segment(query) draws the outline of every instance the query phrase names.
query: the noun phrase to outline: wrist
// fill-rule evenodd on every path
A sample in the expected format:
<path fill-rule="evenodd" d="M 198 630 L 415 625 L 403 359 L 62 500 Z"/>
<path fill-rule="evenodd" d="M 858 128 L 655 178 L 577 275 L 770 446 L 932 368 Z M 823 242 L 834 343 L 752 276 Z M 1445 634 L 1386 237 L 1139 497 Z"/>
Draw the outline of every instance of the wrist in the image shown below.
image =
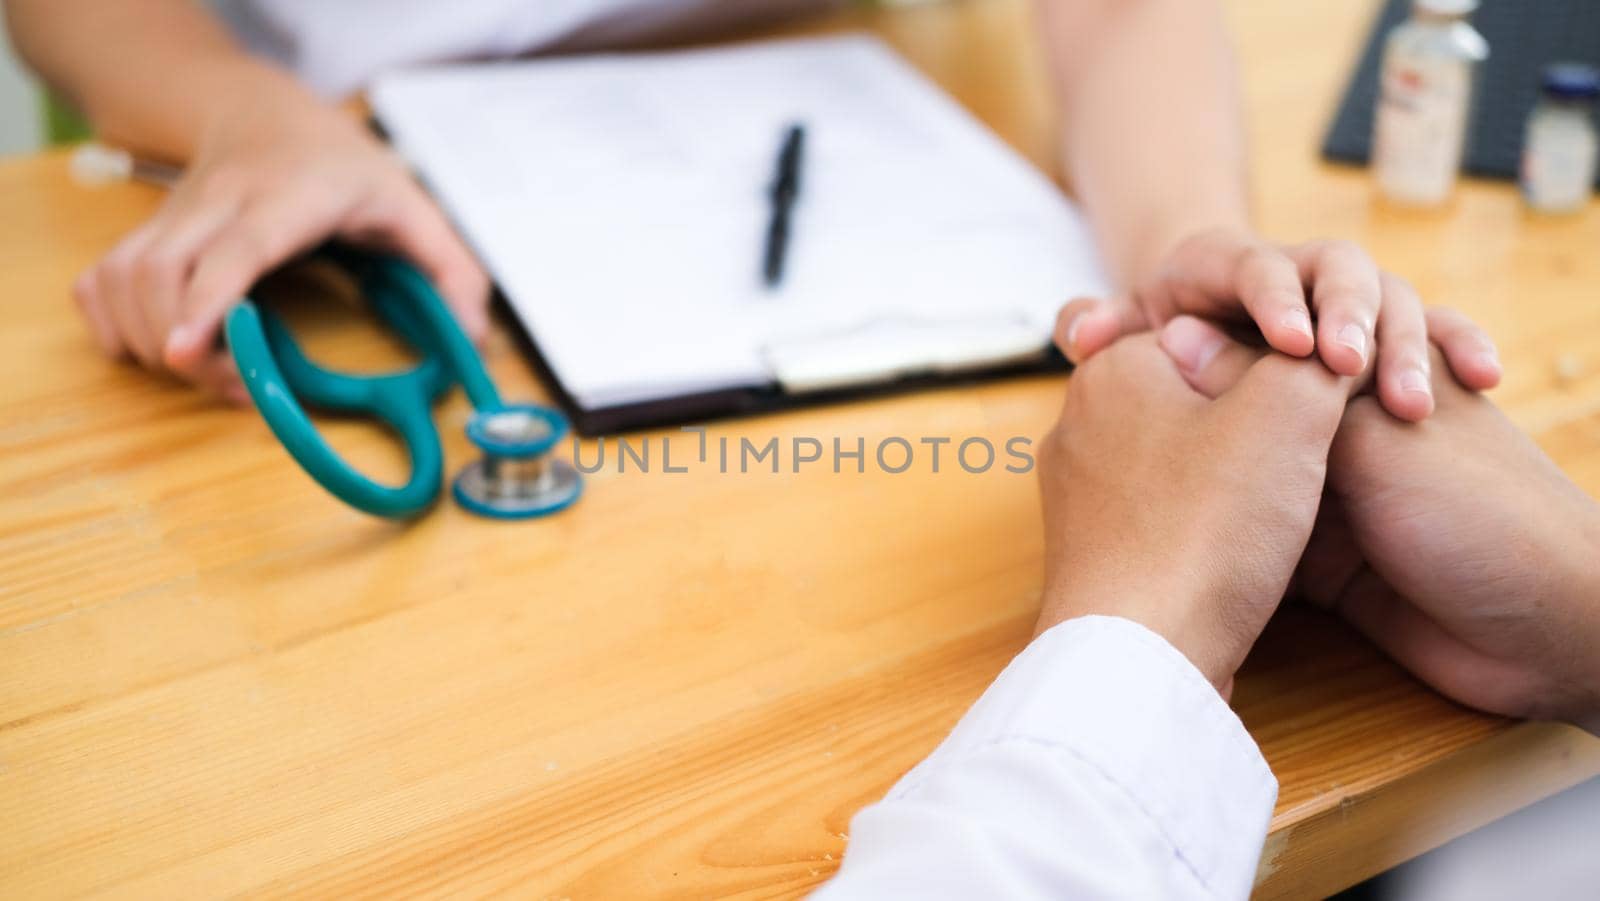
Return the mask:
<path fill-rule="evenodd" d="M 243 53 L 221 52 L 199 56 L 165 74 L 164 87 L 147 93 L 148 103 L 130 104 L 113 95 L 104 104 L 86 103 L 86 111 L 100 135 L 112 143 L 179 163 L 191 163 L 214 133 L 241 119 L 256 123 L 256 129 L 270 129 L 285 121 L 302 121 L 332 111 L 286 72 Z"/>
<path fill-rule="evenodd" d="M 323 101 L 288 73 L 270 64 L 252 58 L 218 61 L 208 71 L 208 88 L 194 98 L 196 121 L 202 123 L 198 133 L 201 138 L 219 122 L 256 121 L 265 123 L 300 122 L 337 114 L 335 107 Z"/>
<path fill-rule="evenodd" d="M 1191 579 L 1187 584 L 1134 586 L 1116 585 L 1084 590 L 1081 583 L 1072 590 L 1046 590 L 1034 632 L 1034 638 L 1064 622 L 1086 616 L 1108 616 L 1133 622 L 1158 635 L 1190 661 L 1201 674 L 1225 696 L 1243 653 L 1230 654 L 1209 621 L 1207 611 L 1213 609 L 1193 586 L 1197 582 Z"/>

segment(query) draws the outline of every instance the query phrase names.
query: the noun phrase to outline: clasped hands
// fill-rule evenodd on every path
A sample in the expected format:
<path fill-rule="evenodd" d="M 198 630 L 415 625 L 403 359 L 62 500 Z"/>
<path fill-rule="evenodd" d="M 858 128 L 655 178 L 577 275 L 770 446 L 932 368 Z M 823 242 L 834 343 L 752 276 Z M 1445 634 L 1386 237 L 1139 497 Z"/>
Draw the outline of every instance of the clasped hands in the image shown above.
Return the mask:
<path fill-rule="evenodd" d="M 1500 377 L 1491 341 L 1457 312 L 1427 311 L 1405 284 L 1358 259 L 1372 291 L 1353 290 L 1349 273 L 1299 268 L 1318 326 L 1314 344 L 1276 326 L 1295 322 L 1294 310 L 1264 316 L 1259 292 L 1232 306 L 1219 299 L 1242 267 L 1260 266 L 1259 257 L 1211 254 L 1211 284 L 1198 286 L 1178 261 L 1154 288 L 1117 301 L 1074 301 L 1063 312 L 1056 339 L 1078 363 L 1058 423 L 1040 447 L 1039 468 L 1046 529 L 1046 573 L 1039 632 L 1076 615 L 1103 614 L 1129 618 L 1163 636 L 1227 696 L 1235 672 L 1281 600 L 1314 602 L 1344 618 L 1416 676 L 1462 704 L 1505 715 L 1569 720 L 1600 734 L 1600 507 L 1480 394 Z M 1339 318 L 1377 325 L 1375 361 L 1337 340 Z M 1215 323 L 1235 317 L 1253 322 L 1269 347 L 1241 343 Z M 1427 376 L 1427 391 L 1419 391 L 1413 371 Z"/>

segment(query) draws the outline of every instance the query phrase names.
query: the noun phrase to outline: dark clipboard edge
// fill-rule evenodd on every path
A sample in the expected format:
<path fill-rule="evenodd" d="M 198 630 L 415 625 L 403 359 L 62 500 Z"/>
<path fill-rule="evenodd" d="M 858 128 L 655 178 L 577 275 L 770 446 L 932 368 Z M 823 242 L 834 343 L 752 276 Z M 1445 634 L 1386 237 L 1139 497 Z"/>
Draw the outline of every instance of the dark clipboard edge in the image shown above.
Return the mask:
<path fill-rule="evenodd" d="M 582 407 L 560 382 L 528 330 L 496 286 L 494 301 L 496 314 L 505 321 L 523 355 L 581 437 L 592 438 L 628 432 L 752 416 L 898 394 L 938 387 L 955 387 L 981 384 L 1024 376 L 1068 372 L 1072 366 L 1053 345 L 1039 361 L 1007 365 L 955 375 L 933 374 L 909 376 L 878 383 L 790 396 L 775 385 L 713 391 L 616 406 L 589 409 Z"/>

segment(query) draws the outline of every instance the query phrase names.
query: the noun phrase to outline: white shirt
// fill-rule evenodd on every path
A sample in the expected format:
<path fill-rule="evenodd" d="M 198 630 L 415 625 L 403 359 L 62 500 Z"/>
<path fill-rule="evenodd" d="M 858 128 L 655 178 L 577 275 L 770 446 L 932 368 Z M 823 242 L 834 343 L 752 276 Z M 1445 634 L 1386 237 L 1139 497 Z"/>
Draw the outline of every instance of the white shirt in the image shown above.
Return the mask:
<path fill-rule="evenodd" d="M 398 66 L 449 60 L 500 58 L 538 53 L 617 48 L 642 41 L 676 39 L 735 24 L 791 14 L 800 10 L 826 6 L 836 0 L 449 0 L 212 0 L 211 6 L 250 50 L 283 64 L 323 97 L 338 98 L 365 87 L 378 72 Z"/>
<path fill-rule="evenodd" d="M 1246 898 L 1251 890 L 1278 787 L 1255 743 L 1219 694 L 1182 654 L 1152 632 L 1126 619 L 1095 616 L 1069 620 L 1042 634 L 1009 665 L 937 749 L 898 783 L 883 800 L 856 813 L 841 871 L 814 896 L 829 901 L 854 898 Z"/>

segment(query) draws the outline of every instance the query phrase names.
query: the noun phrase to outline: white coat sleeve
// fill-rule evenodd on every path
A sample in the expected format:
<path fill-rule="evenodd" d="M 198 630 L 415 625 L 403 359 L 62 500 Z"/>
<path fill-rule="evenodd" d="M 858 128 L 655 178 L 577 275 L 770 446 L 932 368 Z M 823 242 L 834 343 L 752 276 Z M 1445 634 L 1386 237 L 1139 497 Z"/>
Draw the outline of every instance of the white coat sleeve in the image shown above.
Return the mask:
<path fill-rule="evenodd" d="M 1246 898 L 1251 889 L 1278 787 L 1255 742 L 1215 689 L 1184 656 L 1155 633 L 1126 619 L 1091 615 L 1061 623 L 1037 638 L 1008 666 L 938 748 L 899 782 L 884 799 L 861 810 L 852 820 L 849 843 L 840 872 L 816 894 L 820 899 L 935 898 Z"/>

